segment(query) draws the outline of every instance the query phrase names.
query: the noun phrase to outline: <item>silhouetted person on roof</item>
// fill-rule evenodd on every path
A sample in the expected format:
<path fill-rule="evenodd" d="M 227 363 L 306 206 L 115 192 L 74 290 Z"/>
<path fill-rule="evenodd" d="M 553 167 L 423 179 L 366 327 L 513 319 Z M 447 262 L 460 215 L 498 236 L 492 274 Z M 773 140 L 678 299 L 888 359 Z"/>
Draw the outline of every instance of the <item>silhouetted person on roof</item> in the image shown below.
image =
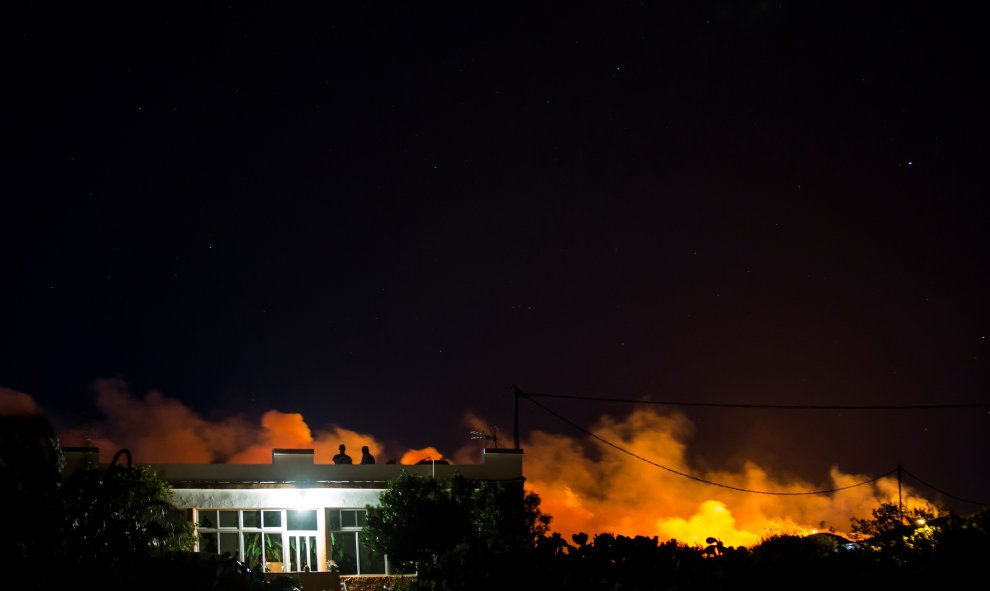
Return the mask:
<path fill-rule="evenodd" d="M 352 460 L 350 456 L 345 453 L 346 446 L 343 444 L 339 444 L 339 453 L 335 455 L 332 459 L 333 463 L 338 464 L 352 464 Z"/>
<path fill-rule="evenodd" d="M 361 464 L 375 464 L 375 460 L 374 456 L 370 454 L 369 447 L 364 445 L 362 448 L 362 453 Z"/>

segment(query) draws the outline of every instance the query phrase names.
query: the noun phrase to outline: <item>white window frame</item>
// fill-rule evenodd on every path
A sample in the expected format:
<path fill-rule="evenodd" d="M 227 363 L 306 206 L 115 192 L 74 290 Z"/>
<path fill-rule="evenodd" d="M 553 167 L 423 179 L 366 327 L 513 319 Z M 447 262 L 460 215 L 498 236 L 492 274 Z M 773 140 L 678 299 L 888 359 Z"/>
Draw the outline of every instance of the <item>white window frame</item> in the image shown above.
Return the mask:
<path fill-rule="evenodd" d="M 289 561 L 284 560 L 290 548 L 289 536 L 298 536 L 315 537 L 317 557 L 321 556 L 320 547 L 322 543 L 319 528 L 320 508 L 302 509 L 306 511 L 313 511 L 317 518 L 317 529 L 309 530 L 288 530 L 288 511 L 294 511 L 298 509 L 254 508 L 205 507 L 193 509 L 193 521 L 196 528 L 196 540 L 195 551 L 201 551 L 199 544 L 201 535 L 217 535 L 217 551 L 221 550 L 219 534 L 238 533 L 238 560 L 245 562 L 244 534 L 258 534 L 262 536 L 261 564 L 266 571 L 270 566 L 264 551 L 264 536 L 276 536 L 280 537 L 282 563 L 290 566 L 296 563 L 295 557 L 291 555 Z M 237 526 L 220 526 L 218 512 L 233 512 L 237 512 Z M 214 527 L 204 527 L 200 525 L 200 512 L 210 512 L 217 513 L 217 522 Z M 260 513 L 261 523 L 256 527 L 244 527 L 244 513 L 247 511 Z M 278 512 L 280 526 L 264 526 L 265 512 L 269 513 Z M 326 570 L 318 563 L 315 570 L 320 571 Z M 283 572 L 300 572 L 297 564 L 297 570 Z M 255 565 L 246 565 L 253 568 Z"/>

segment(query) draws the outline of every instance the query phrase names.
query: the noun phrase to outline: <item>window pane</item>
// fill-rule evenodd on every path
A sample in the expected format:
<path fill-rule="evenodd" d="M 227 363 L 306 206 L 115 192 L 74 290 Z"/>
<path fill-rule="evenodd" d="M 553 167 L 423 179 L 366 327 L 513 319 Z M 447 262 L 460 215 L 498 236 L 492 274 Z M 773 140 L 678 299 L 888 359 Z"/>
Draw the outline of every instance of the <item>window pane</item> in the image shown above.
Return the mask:
<path fill-rule="evenodd" d="M 260 511 L 254 510 L 256 511 L 243 511 L 243 527 L 248 528 L 260 528 Z"/>
<path fill-rule="evenodd" d="M 341 527 L 340 511 L 335 509 L 329 509 L 327 512 L 328 529 L 333 530 L 339 530 Z"/>
<path fill-rule="evenodd" d="M 360 550 L 360 574 L 364 575 L 371 574 L 385 574 L 385 558 L 384 554 L 375 552 L 364 543 L 364 536 L 359 536 Z"/>
<path fill-rule="evenodd" d="M 235 533 L 228 533 L 224 532 L 219 534 L 219 554 L 229 553 L 229 555 L 237 560 L 240 560 L 239 547 L 239 534 Z"/>
<path fill-rule="evenodd" d="M 331 555 L 332 559 L 337 565 L 341 574 L 357 574 L 356 532 L 334 532 L 330 534 L 331 542 Z"/>
<path fill-rule="evenodd" d="M 223 510 L 219 512 L 219 526 L 225 528 L 235 528 L 239 526 L 238 519 L 238 511 Z"/>
<path fill-rule="evenodd" d="M 249 567 L 253 569 L 261 565 L 261 533 L 243 533 L 245 553 L 245 559 L 243 562 Z"/>
<path fill-rule="evenodd" d="M 302 570 L 300 563 L 300 561 L 305 561 L 305 557 L 301 551 L 300 553 L 300 541 L 299 536 L 291 535 L 293 536 L 289 536 L 289 548 L 286 556 L 287 560 L 286 568 L 286 572 L 293 572 Z M 304 547 L 304 540 L 302 540 L 302 544 Z"/>
<path fill-rule="evenodd" d="M 287 528 L 290 530 L 317 530 L 317 516 L 315 510 L 289 510 L 287 513 Z"/>
<path fill-rule="evenodd" d="M 317 559 L 317 539 L 315 535 L 300 537 L 300 539 L 305 541 L 306 543 L 301 552 L 304 556 L 301 566 L 303 570 L 308 566 L 311 571 L 318 571 L 319 567 Z"/>
<path fill-rule="evenodd" d="M 277 563 L 277 566 L 273 565 L 268 565 L 273 572 L 280 572 L 283 563 L 282 544 L 282 538 L 280 534 L 262 534 L 265 548 L 265 559 L 266 563 Z"/>
<path fill-rule="evenodd" d="M 263 511 L 263 527 L 268 528 L 273 528 L 281 526 L 281 511 Z"/>
<path fill-rule="evenodd" d="M 216 528 L 218 523 L 216 510 L 198 510 L 198 523 L 199 527 L 212 528 Z"/>
<path fill-rule="evenodd" d="M 217 554 L 218 547 L 217 546 L 217 533 L 207 533 L 199 535 L 199 552 L 206 554 Z"/>
<path fill-rule="evenodd" d="M 356 512 L 352 510 L 348 510 L 344 511 L 341 511 L 342 523 L 342 527 L 348 528 L 349 527 L 357 527 L 357 523 Z"/>
<path fill-rule="evenodd" d="M 367 521 L 366 514 L 366 510 L 360 510 L 356 512 L 357 518 L 357 522 L 358 527 L 365 528 Z"/>

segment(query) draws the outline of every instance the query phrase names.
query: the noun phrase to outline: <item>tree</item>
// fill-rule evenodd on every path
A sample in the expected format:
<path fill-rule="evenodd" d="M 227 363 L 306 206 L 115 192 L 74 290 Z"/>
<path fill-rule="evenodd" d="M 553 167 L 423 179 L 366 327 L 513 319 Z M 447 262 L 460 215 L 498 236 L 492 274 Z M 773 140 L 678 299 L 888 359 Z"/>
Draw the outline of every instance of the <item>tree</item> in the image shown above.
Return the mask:
<path fill-rule="evenodd" d="M 49 551 L 54 532 L 59 530 L 63 522 L 59 491 L 64 462 L 58 439 L 51 424 L 43 415 L 34 412 L 11 415 L 0 415 L 0 506 L 5 508 L 4 526 L 5 534 L 0 537 L 0 554 L 6 563 L 13 564 L 25 572 L 44 572 L 51 559 Z"/>
<path fill-rule="evenodd" d="M 911 527 L 915 524 L 928 522 L 937 517 L 938 509 L 932 508 L 912 507 L 902 512 L 898 504 L 891 502 L 883 502 L 872 510 L 872 519 L 851 518 L 851 533 L 858 539 L 871 538 L 895 533 Z"/>
<path fill-rule="evenodd" d="M 259 573 L 248 572 L 243 565 L 229 557 L 206 556 L 186 551 L 193 547 L 193 525 L 170 504 L 171 487 L 146 466 L 131 466 L 129 451 L 119 450 L 110 465 L 85 469 L 68 475 L 64 474 L 65 459 L 57 436 L 48 419 L 39 413 L 25 413 L 0 416 L 0 502 L 7 510 L 4 517 L 5 533 L 0 538 L 0 556 L 14 566 L 4 580 L 10 588 L 43 590 L 76 588 L 165 590 L 258 591 L 298 591 L 291 576 L 268 580 Z M 122 457 L 127 463 L 117 464 Z"/>
<path fill-rule="evenodd" d="M 116 460 L 124 453 L 129 459 L 129 452 L 122 449 L 108 466 L 81 470 L 67 478 L 63 485 L 63 497 L 67 515 L 71 517 L 67 522 L 63 533 L 66 546 L 70 547 L 74 556 L 83 557 L 91 566 L 119 561 L 127 561 L 143 555 L 160 553 L 171 550 L 191 550 L 194 542 L 192 524 L 179 515 L 170 503 L 172 488 L 147 466 L 117 465 Z"/>
<path fill-rule="evenodd" d="M 469 480 L 458 474 L 444 481 L 403 473 L 388 484 L 378 506 L 368 506 L 365 539 L 372 548 L 389 556 L 390 562 L 415 570 L 419 586 L 426 588 L 449 590 L 469 588 L 476 589 L 503 587 L 529 566 L 538 541 L 547 531 L 551 517 L 539 511 L 539 496 L 525 492 L 521 482 L 482 482 Z"/>

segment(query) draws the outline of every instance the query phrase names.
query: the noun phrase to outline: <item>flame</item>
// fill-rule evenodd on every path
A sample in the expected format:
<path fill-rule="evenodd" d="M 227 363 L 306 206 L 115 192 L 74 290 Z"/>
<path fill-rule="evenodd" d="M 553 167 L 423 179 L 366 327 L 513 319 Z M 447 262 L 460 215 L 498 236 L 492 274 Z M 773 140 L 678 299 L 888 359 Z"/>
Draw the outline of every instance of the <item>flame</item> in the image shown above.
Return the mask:
<path fill-rule="evenodd" d="M 604 416 L 589 430 L 600 439 L 533 431 L 524 443 L 526 487 L 541 497 L 541 510 L 552 516 L 552 530 L 562 535 L 607 533 L 630 536 L 640 535 L 700 544 L 712 536 L 730 546 L 752 546 L 773 533 L 805 535 L 826 527 L 841 534 L 853 518 L 868 518 L 879 502 L 898 499 L 898 481 L 892 477 L 826 495 L 778 495 L 752 494 L 706 484 L 662 469 L 639 458 L 725 486 L 758 491 L 803 492 L 823 487 L 795 479 L 780 481 L 755 461 L 747 461 L 738 472 L 693 468 L 686 452 L 695 426 L 681 413 L 663 414 L 653 410 L 637 410 L 621 419 Z M 140 398 L 133 395 L 121 380 L 106 380 L 96 383 L 96 403 L 107 419 L 94 430 L 71 429 L 59 432 L 63 445 L 95 445 L 107 456 L 122 447 L 130 449 L 137 463 L 269 463 L 272 448 L 314 448 L 317 463 L 329 463 L 342 442 L 356 460 L 363 444 L 380 460 L 387 450 L 374 436 L 333 425 L 313 430 L 299 413 L 268 410 L 257 425 L 238 417 L 209 421 L 180 402 L 153 391 Z M 0 411 L 40 412 L 31 396 L 0 388 Z M 433 446 L 393 453 L 404 464 L 446 457 Z M 828 489 L 838 489 L 869 480 L 867 475 L 845 473 L 833 465 Z M 477 443 L 456 451 L 452 457 L 459 463 L 477 462 Z M 903 488 L 905 506 L 931 508 L 931 502 Z M 479 431 L 487 424 L 469 413 L 464 424 Z M 626 454 L 601 441 L 606 440 L 639 457 Z"/>
<path fill-rule="evenodd" d="M 712 536 L 731 546 L 752 546 L 771 534 L 807 535 L 821 528 L 822 521 L 840 535 L 852 517 L 869 518 L 879 501 L 897 500 L 897 480 L 892 477 L 827 495 L 773 495 L 745 493 L 704 483 L 666 471 L 589 437 L 586 441 L 535 430 L 525 444 L 527 488 L 541 496 L 541 509 L 553 517 L 551 528 L 566 538 L 576 533 L 607 533 L 630 536 L 640 535 L 700 544 Z M 790 493 L 818 490 L 822 486 L 796 480 L 785 482 L 775 481 L 764 468 L 750 460 L 739 473 L 692 469 L 686 455 L 686 440 L 693 432 L 693 424 L 681 413 L 665 415 L 652 410 L 638 410 L 620 421 L 605 415 L 590 431 L 595 435 L 652 462 L 710 481 L 741 489 Z M 847 474 L 834 467 L 830 470 L 831 490 L 869 480 L 867 475 Z M 905 490 L 907 506 L 930 506 L 929 502 Z"/>

